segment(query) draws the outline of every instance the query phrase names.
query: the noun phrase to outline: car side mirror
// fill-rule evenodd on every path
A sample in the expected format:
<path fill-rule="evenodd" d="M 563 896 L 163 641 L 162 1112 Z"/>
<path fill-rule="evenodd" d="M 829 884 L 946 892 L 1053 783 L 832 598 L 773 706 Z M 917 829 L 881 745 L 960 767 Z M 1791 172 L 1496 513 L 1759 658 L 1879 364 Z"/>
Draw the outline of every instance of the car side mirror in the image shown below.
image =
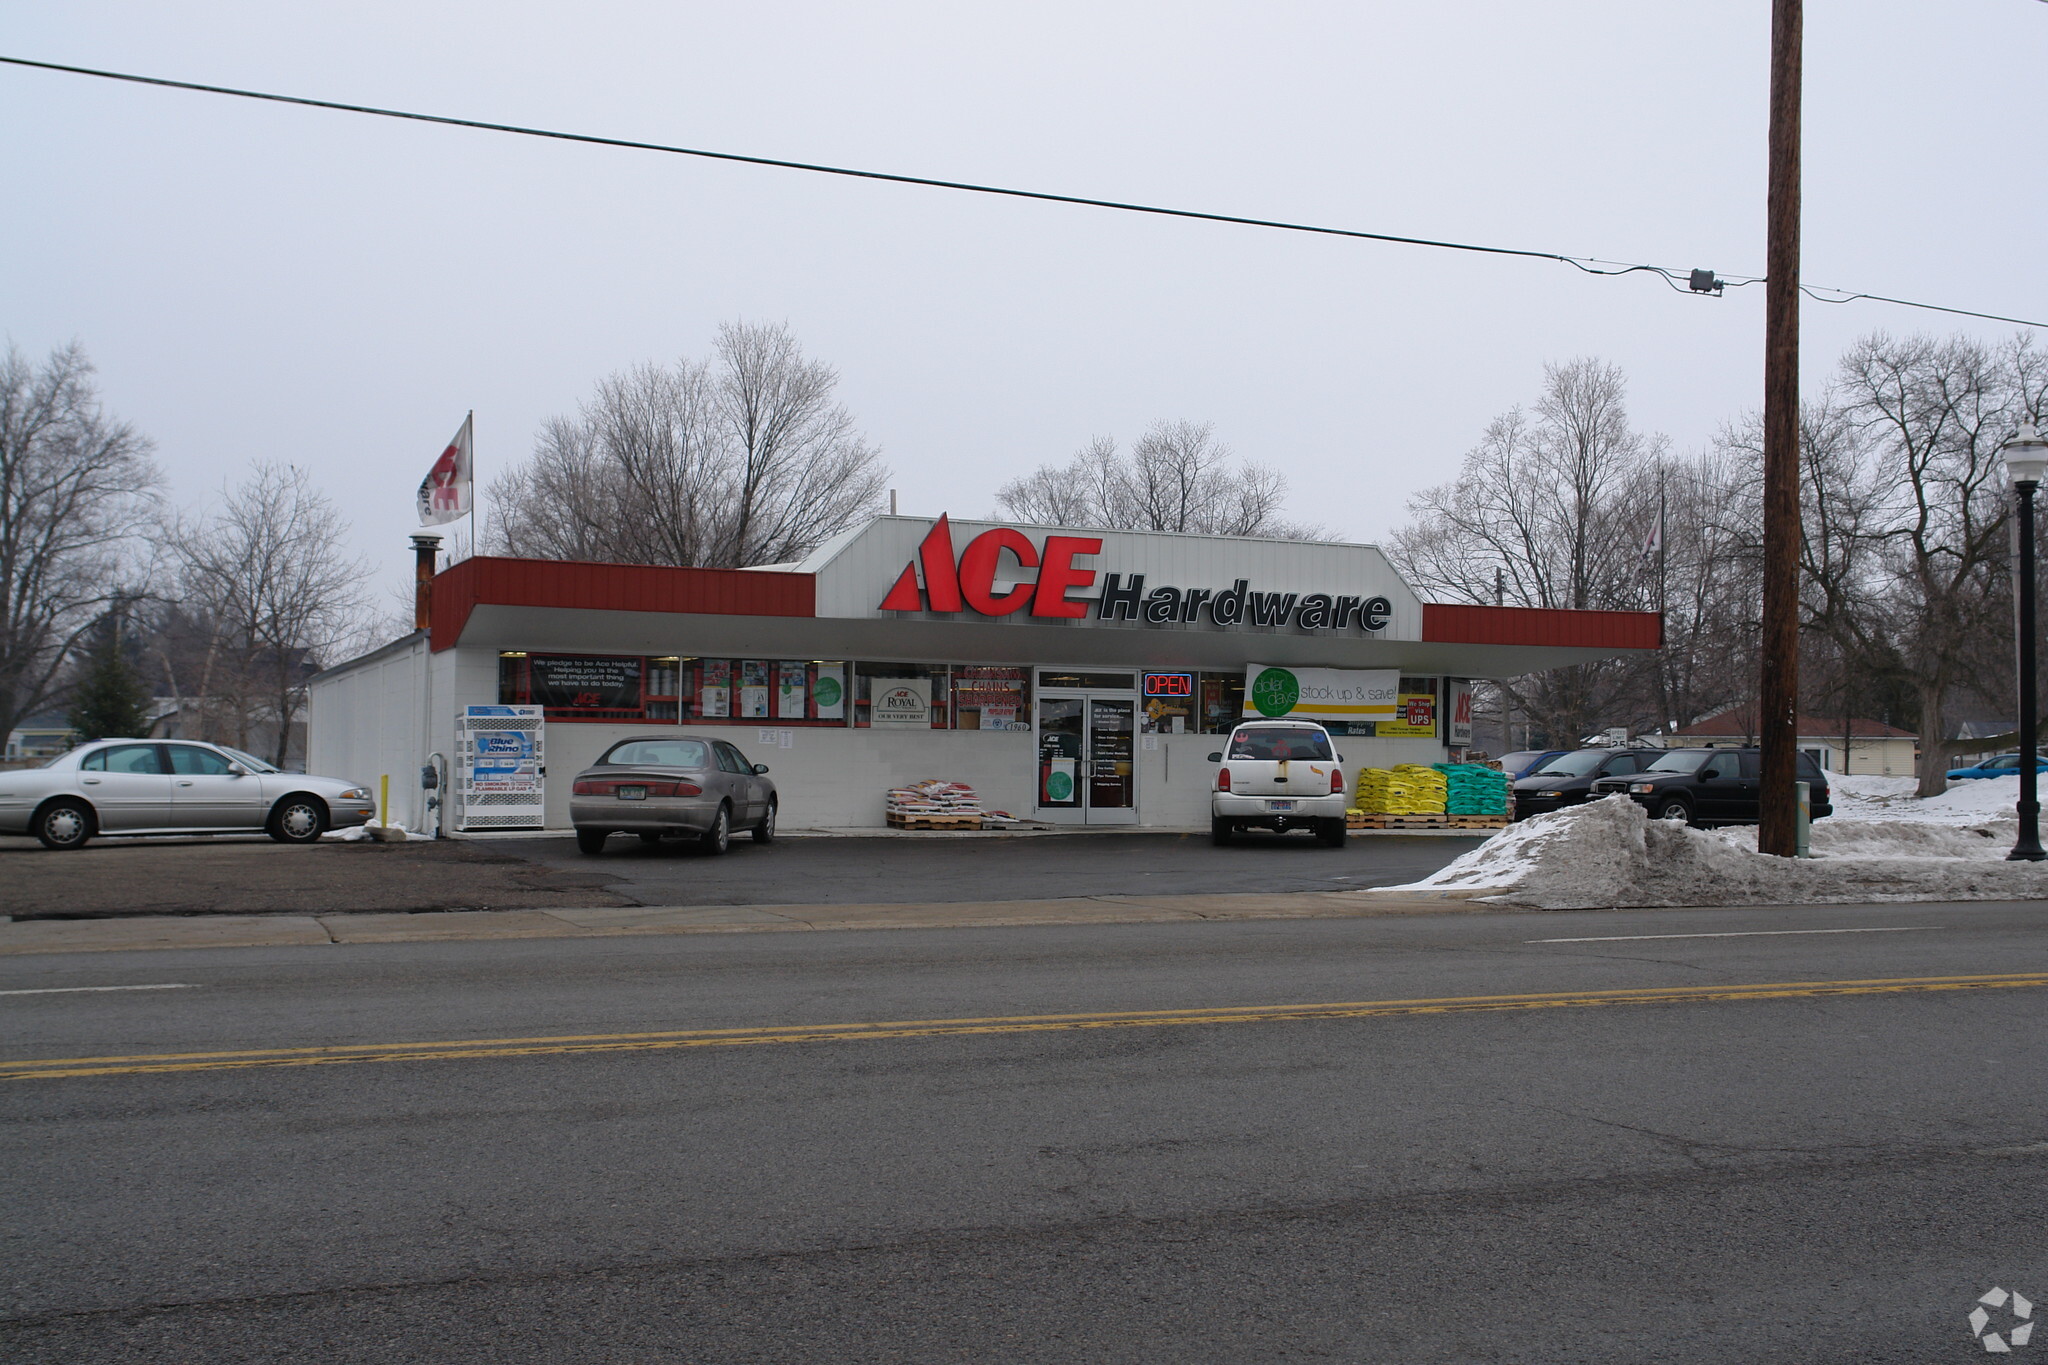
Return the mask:
<path fill-rule="evenodd" d="M 764 764 L 754 764 L 752 770 L 755 775 L 766 775 L 770 770 L 768 766 Z"/>
<path fill-rule="evenodd" d="M 1207 755 L 1206 761 L 1213 763 L 1221 763 L 1223 756 L 1219 750 L 1218 752 L 1212 752 Z"/>
<path fill-rule="evenodd" d="M 228 765 L 228 771 L 231 776 L 240 777 L 248 775 L 249 771 L 243 764 L 231 760 Z"/>

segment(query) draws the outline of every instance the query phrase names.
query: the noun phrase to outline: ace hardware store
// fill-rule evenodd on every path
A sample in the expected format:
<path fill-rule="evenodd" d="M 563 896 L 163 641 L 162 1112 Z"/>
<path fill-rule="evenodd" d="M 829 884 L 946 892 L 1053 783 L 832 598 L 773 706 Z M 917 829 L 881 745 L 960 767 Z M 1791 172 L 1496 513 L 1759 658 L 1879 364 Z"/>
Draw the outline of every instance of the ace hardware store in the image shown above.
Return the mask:
<path fill-rule="evenodd" d="M 426 829 L 435 792 L 447 829 L 567 828 L 570 780 L 618 740 L 656 730 L 715 734 L 773 770 L 787 829 L 883 826 L 886 790 L 930 777 L 971 784 L 987 806 L 1042 823 L 1203 827 L 1219 736 L 1247 717 L 1294 715 L 1329 727 L 1353 769 L 1461 759 L 1470 743 L 1471 683 L 1657 648 L 1662 625 L 1657 615 L 1422 603 L 1376 546 L 882 516 L 833 539 L 798 563 L 729 570 L 473 557 L 434 572 L 435 538 L 419 536 L 419 627 L 412 635 L 314 676 L 309 686 L 309 768 L 365 781 L 391 775 L 392 821 Z"/>

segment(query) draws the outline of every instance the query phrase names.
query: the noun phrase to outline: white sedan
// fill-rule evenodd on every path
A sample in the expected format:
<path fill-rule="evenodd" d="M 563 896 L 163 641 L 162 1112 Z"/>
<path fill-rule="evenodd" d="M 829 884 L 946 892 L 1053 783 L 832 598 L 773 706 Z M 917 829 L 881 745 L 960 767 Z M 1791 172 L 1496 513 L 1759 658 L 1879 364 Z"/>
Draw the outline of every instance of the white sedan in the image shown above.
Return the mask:
<path fill-rule="evenodd" d="M 76 849 L 96 835 L 193 834 L 265 832 L 283 843 L 314 843 L 329 829 L 365 824 L 375 812 L 370 790 L 345 780 L 286 773 L 242 751 L 199 742 L 114 739 L 81 745 L 35 769 L 0 772 L 0 834 L 34 835 L 49 849 Z"/>

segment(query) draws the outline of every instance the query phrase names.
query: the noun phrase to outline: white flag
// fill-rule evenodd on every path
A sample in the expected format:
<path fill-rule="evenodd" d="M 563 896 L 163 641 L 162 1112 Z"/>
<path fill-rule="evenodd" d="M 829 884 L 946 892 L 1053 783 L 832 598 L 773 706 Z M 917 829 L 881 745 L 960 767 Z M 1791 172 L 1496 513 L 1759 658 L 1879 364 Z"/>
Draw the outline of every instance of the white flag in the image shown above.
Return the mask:
<path fill-rule="evenodd" d="M 1653 525 L 1643 544 L 1643 553 L 1647 556 L 1655 557 L 1662 550 L 1664 527 L 1663 516 L 1661 512 L 1659 518 Z"/>
<path fill-rule="evenodd" d="M 435 462 L 417 491 L 421 525 L 437 525 L 459 519 L 470 512 L 472 496 L 472 413 L 465 420 L 457 434 Z"/>

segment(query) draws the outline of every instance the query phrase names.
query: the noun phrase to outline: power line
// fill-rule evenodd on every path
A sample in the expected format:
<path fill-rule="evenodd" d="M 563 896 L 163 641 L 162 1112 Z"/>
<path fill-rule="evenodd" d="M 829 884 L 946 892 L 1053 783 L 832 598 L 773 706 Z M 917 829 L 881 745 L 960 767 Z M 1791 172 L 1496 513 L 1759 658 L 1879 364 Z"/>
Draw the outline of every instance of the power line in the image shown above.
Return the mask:
<path fill-rule="evenodd" d="M 1482 254 L 1554 261 L 1597 276 L 1653 273 L 1679 293 L 1719 294 L 1724 286 L 1761 283 L 1763 276 L 1724 280 L 1707 271 L 1579 257 L 1547 251 L 1424 238 L 916 176 L 453 117 L 192 82 L 0 55 L 0 64 L 152 86 L 575 143 L 661 153 L 861 179 L 1159 216 Z M 1847 290 L 1823 290 L 1846 297 L 1822 298 L 1810 288 L 1804 291 L 1821 303 L 1849 303 L 1860 299 L 2046 329 L 2046 323 Z"/>

